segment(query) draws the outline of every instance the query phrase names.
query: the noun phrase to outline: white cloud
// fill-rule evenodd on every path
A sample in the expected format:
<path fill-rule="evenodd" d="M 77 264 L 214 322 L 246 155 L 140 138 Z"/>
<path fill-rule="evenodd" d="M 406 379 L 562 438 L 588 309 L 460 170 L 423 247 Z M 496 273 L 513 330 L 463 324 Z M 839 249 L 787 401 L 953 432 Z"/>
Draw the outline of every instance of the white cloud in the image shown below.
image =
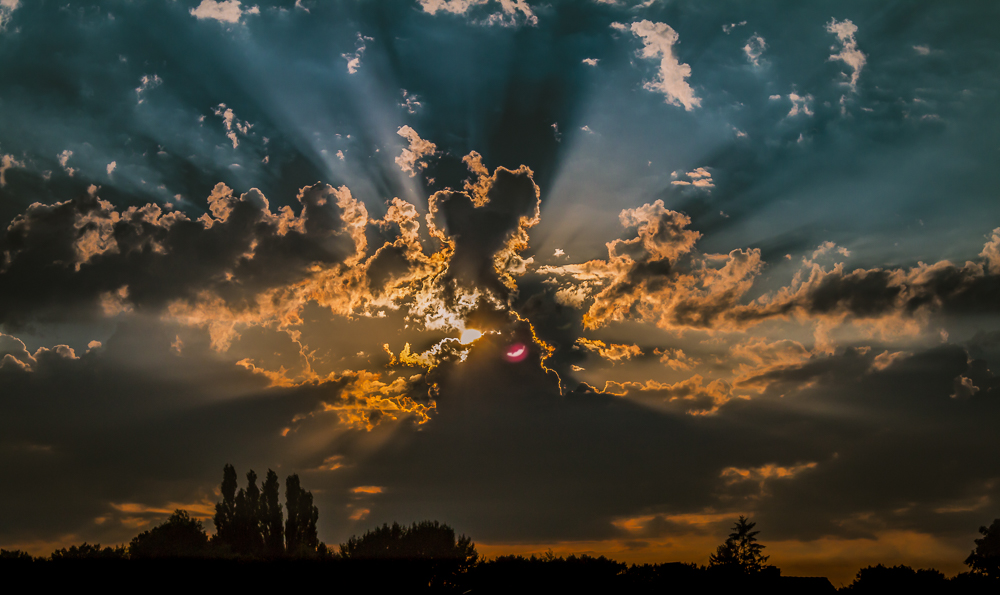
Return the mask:
<path fill-rule="evenodd" d="M 245 137 L 249 132 L 253 125 L 236 117 L 232 109 L 227 107 L 224 103 L 220 103 L 217 107 L 213 108 L 214 114 L 223 119 L 224 125 L 226 129 L 226 136 L 232 141 L 234 149 L 238 147 L 238 133 Z"/>
<path fill-rule="evenodd" d="M 840 60 L 852 68 L 852 74 L 848 83 L 852 92 L 856 91 L 856 87 L 861 71 L 866 63 L 866 56 L 858 49 L 855 35 L 858 29 L 849 18 L 839 22 L 832 18 L 825 28 L 828 32 L 836 35 L 842 46 L 841 51 L 830 56 L 828 60 Z"/>
<path fill-rule="evenodd" d="M 190 14 L 198 19 L 212 19 L 226 23 L 238 23 L 244 14 L 259 14 L 259 9 L 256 5 L 244 10 L 241 6 L 240 0 L 202 0 L 200 4 L 195 8 L 189 10 Z"/>
<path fill-rule="evenodd" d="M 466 14 L 471 8 L 496 3 L 500 3 L 500 10 L 490 15 L 481 24 L 508 26 L 516 25 L 520 17 L 529 25 L 537 25 L 537 17 L 525 0 L 417 0 L 424 11 L 430 14 L 435 14 L 440 11 L 456 14 Z"/>
<path fill-rule="evenodd" d="M 618 22 L 611 22 L 610 27 L 619 31 L 626 31 L 628 28 L 625 24 Z"/>
<path fill-rule="evenodd" d="M 736 27 L 744 26 L 748 23 L 745 20 L 737 23 L 722 24 L 722 30 L 727 34 L 731 33 L 732 30 Z"/>
<path fill-rule="evenodd" d="M 679 41 L 679 35 L 667 23 L 654 23 L 647 20 L 631 23 L 631 32 L 643 40 L 643 48 L 637 52 L 640 57 L 648 59 L 659 59 L 660 62 L 656 79 L 644 83 L 643 87 L 650 91 L 662 93 L 670 104 L 684 107 L 688 112 L 700 106 L 701 102 L 685 79 L 691 75 L 690 65 L 679 63 L 673 51 L 673 45 Z"/>
<path fill-rule="evenodd" d="M 436 145 L 429 141 L 420 138 L 419 134 L 412 128 L 404 125 L 398 129 L 397 134 L 402 137 L 408 140 L 409 145 L 403 149 L 400 155 L 394 160 L 403 172 L 408 173 L 410 177 L 414 177 L 418 171 L 425 169 L 427 165 L 425 158 L 433 155 L 436 151 Z"/>
<path fill-rule="evenodd" d="M 595 3 L 609 5 L 615 5 L 619 4 L 619 0 L 593 0 Z"/>
<path fill-rule="evenodd" d="M 347 60 L 347 69 L 349 74 L 355 74 L 360 67 L 361 59 L 366 48 L 366 41 L 373 41 L 373 38 L 365 36 L 358 32 L 356 50 L 353 54 L 349 53 L 342 54 L 342 57 Z"/>
<path fill-rule="evenodd" d="M 117 166 L 116 161 L 111 161 L 107 166 L 107 172 L 108 176 L 110 176 Z"/>
<path fill-rule="evenodd" d="M 715 186 L 710 172 L 705 167 L 699 167 L 685 174 L 690 180 L 672 180 L 671 185 L 687 186 L 691 186 L 708 189 Z"/>
<path fill-rule="evenodd" d="M 555 248 L 553 256 L 556 257 L 564 257 L 565 253 L 563 249 L 557 248 Z"/>
<path fill-rule="evenodd" d="M 310 10 L 302 4 L 302 0 L 296 0 L 294 7 L 297 9 L 300 9 L 309 14 Z"/>
<path fill-rule="evenodd" d="M 813 97 L 810 93 L 803 96 L 801 96 L 793 92 L 788 96 L 792 103 L 792 107 L 788 113 L 788 117 L 796 116 L 801 113 L 807 116 L 813 116 L 814 114 L 811 108 L 811 102 L 813 101 Z"/>
<path fill-rule="evenodd" d="M 12 13 L 20 6 L 20 0 L 0 0 L 0 32 L 5 31 L 12 17 Z"/>
<path fill-rule="evenodd" d="M 587 133 L 593 134 L 594 133 L 592 129 L 588 128 L 590 127 L 586 125 L 582 127 L 581 126 L 581 130 Z"/>
<path fill-rule="evenodd" d="M 755 66 L 759 66 L 759 59 L 767 47 L 765 39 L 756 33 L 754 33 L 748 40 L 743 49 L 749 62 Z"/>
<path fill-rule="evenodd" d="M 16 160 L 13 156 L 8 154 L 0 157 L 0 187 L 7 185 L 5 175 L 7 170 L 15 167 L 24 168 L 25 166 L 24 162 Z"/>
<path fill-rule="evenodd" d="M 597 66 L 599 59 L 590 58 L 586 58 L 582 60 L 582 63 L 587 65 L 590 66 Z"/>
<path fill-rule="evenodd" d="M 72 167 L 68 167 L 68 160 L 73 156 L 73 151 L 67 149 L 63 151 L 58 155 L 57 154 L 57 159 L 61 167 L 67 172 L 69 176 L 73 176 L 76 170 Z"/>
<path fill-rule="evenodd" d="M 783 97 L 780 95 L 772 95 L 768 97 L 771 100 L 779 100 Z"/>
<path fill-rule="evenodd" d="M 140 104 L 144 102 L 143 93 L 162 84 L 162 79 L 155 74 L 151 75 L 143 75 L 140 79 L 140 86 L 135 89 L 137 95 L 137 99 Z"/>
<path fill-rule="evenodd" d="M 345 156 L 342 150 L 338 150 L 336 154 L 337 157 L 342 161 L 346 160 L 345 159 Z"/>
<path fill-rule="evenodd" d="M 931 50 L 928 45 L 914 45 L 913 48 L 919 55 L 925 56 L 930 54 Z"/>
<path fill-rule="evenodd" d="M 559 130 L 558 123 L 556 122 L 551 125 L 552 130 L 553 128 L 554 133 L 554 137 L 557 142 L 561 142 L 562 134 Z"/>
<path fill-rule="evenodd" d="M 408 93 L 407 89 L 402 89 L 403 103 L 400 104 L 401 107 L 405 107 L 410 114 L 415 114 L 416 112 L 422 105 L 419 100 L 419 98 L 416 94 Z"/>

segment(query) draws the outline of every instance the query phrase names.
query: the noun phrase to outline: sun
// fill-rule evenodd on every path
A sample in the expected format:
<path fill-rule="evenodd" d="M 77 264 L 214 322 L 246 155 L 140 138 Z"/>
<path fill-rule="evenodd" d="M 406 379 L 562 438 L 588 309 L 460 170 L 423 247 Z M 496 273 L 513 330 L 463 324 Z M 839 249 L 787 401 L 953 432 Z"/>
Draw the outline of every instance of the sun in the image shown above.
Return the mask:
<path fill-rule="evenodd" d="M 482 336 L 484 334 L 480 331 L 475 329 L 466 329 L 462 331 L 459 341 L 463 345 L 467 345 L 473 342 Z"/>

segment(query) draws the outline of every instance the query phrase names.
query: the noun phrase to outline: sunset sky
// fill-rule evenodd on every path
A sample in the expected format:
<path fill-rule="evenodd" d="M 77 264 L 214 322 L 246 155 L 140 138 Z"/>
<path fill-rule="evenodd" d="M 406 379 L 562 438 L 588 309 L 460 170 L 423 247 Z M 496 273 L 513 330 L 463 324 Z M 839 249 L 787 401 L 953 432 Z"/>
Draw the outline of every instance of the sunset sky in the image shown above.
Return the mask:
<path fill-rule="evenodd" d="M 210 523 L 223 466 L 298 475 L 319 506 L 319 539 L 333 545 L 384 522 L 437 519 L 472 537 L 481 553 L 591 553 L 629 562 L 705 562 L 742 513 L 757 522 L 766 551 L 785 574 L 818 574 L 846 584 L 860 567 L 881 562 L 960 572 L 980 527 L 1000 514 L 1000 319 L 1000 4 L 993 2 L 705 2 L 670 0 L 228 0 L 0 1 L 0 474 L 0 546 L 43 555 L 74 542 L 122 543 L 181 508 Z"/>

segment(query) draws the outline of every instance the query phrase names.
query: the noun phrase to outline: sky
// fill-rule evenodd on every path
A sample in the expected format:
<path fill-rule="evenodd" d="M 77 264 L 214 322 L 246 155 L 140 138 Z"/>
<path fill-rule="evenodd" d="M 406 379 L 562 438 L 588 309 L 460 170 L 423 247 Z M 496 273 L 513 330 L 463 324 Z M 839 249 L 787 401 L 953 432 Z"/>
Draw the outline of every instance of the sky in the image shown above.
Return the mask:
<path fill-rule="evenodd" d="M 320 539 L 332 545 L 384 522 L 437 519 L 472 537 L 481 553 L 589 553 L 631 562 L 705 562 L 742 513 L 757 522 L 765 552 L 787 574 L 816 574 L 846 584 L 860 567 L 881 562 L 960 572 L 980 527 L 1000 515 L 1000 380 L 990 371 L 1000 364 L 1000 121 L 994 113 L 1000 94 L 1000 6 L 992 2 L 689 2 L 677 0 L 306 0 L 250 3 L 233 0 L 0 1 L 0 471 L 8 480 L 0 494 L 0 544 L 42 555 L 75 542 L 123 543 L 180 507 L 210 523 L 223 466 L 298 475 L 317 500 Z"/>

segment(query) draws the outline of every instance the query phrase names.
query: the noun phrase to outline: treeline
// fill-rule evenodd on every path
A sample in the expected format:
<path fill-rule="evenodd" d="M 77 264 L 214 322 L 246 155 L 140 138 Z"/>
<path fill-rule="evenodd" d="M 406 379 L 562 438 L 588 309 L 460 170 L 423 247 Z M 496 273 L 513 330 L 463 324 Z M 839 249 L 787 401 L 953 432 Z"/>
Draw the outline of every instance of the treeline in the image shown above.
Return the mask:
<path fill-rule="evenodd" d="M 481 559 L 471 539 L 438 522 L 384 525 L 353 537 L 334 550 L 319 541 L 316 527 L 319 514 L 311 493 L 302 488 L 297 474 L 285 478 L 283 508 L 279 500 L 280 482 L 270 469 L 258 488 L 256 472 L 248 471 L 246 488 L 238 488 L 235 468 L 226 464 L 213 520 L 216 531 L 210 538 L 201 522 L 179 509 L 163 523 L 134 537 L 128 545 L 106 546 L 86 543 L 56 550 L 42 559 L 20 551 L 0 550 L 0 570 L 31 575 L 41 583 L 59 585 L 114 576 L 121 580 L 143 580 L 152 573 L 162 582 L 182 587 L 185 576 L 205 576 L 214 585 L 280 583 L 293 576 L 303 580 L 335 581 L 337 585 L 377 591 L 452 593 L 566 592 L 647 593 L 700 593 L 707 590 L 735 589 L 774 593 L 836 593 L 826 577 L 783 577 L 779 568 L 768 564 L 752 522 L 741 515 L 724 543 L 710 557 L 708 566 L 680 563 L 629 565 L 603 557 L 579 556 L 502 556 L 492 560 Z M 861 569 L 853 582 L 839 591 L 854 593 L 919 592 L 948 593 L 1000 592 L 1000 522 L 999 518 L 989 527 L 980 528 L 983 538 L 975 540 L 976 547 L 965 561 L 971 570 L 948 579 L 938 570 L 878 565 Z"/>

